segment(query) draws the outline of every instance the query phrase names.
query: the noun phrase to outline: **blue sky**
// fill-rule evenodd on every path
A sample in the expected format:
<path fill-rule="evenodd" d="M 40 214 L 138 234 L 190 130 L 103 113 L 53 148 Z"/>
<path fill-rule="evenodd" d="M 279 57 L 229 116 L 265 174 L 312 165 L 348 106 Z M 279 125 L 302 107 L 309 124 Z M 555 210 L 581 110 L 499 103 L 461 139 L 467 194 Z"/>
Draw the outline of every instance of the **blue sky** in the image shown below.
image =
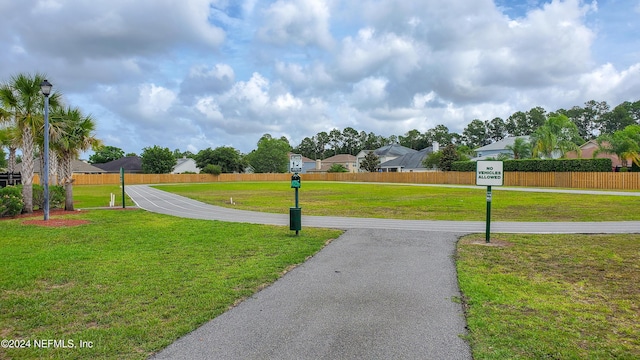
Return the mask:
<path fill-rule="evenodd" d="M 588 100 L 606 101 L 611 105 L 640 98 L 640 0 L 577 1 L 441 0 L 362 0 L 358 1 L 314 0 L 241 1 L 225 0 L 20 0 L 0 0 L 0 48 L 5 49 L 0 61 L 0 82 L 18 73 L 45 72 L 57 91 L 63 93 L 68 103 L 92 115 L 98 123 L 97 136 L 106 143 L 139 154 L 144 147 L 156 145 L 195 152 L 208 147 L 233 146 L 245 153 L 253 150 L 261 135 L 286 136 L 295 147 L 305 136 L 346 127 L 387 136 L 403 134 L 412 129 L 425 131 L 441 123 L 458 133 L 473 119 L 487 120 L 540 106 L 550 111 L 584 104 Z"/>

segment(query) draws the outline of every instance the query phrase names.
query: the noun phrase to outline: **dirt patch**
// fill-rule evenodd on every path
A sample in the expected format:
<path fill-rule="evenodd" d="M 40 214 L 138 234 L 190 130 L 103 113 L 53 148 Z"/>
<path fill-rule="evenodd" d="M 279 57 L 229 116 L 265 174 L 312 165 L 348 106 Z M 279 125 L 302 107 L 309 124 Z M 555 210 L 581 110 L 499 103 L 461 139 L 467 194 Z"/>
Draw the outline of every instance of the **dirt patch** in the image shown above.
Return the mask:
<path fill-rule="evenodd" d="M 493 247 L 510 247 L 514 245 L 510 242 L 498 240 L 490 240 L 492 241 L 488 243 L 485 241 L 476 240 L 474 241 L 469 242 L 470 245 L 477 245 Z"/>

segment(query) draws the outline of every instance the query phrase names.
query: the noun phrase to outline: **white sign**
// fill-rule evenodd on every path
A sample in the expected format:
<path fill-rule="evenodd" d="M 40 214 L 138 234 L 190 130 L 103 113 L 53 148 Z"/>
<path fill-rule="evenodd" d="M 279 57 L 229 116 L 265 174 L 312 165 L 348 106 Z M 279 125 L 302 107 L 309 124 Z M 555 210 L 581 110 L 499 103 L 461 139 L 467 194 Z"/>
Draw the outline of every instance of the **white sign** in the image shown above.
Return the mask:
<path fill-rule="evenodd" d="M 302 170 L 303 164 L 302 159 L 302 155 L 296 154 L 292 154 L 290 157 L 290 172 L 301 172 Z"/>
<path fill-rule="evenodd" d="M 483 186 L 502 186 L 504 181 L 503 162 L 501 161 L 477 161 L 476 176 L 476 185 Z"/>

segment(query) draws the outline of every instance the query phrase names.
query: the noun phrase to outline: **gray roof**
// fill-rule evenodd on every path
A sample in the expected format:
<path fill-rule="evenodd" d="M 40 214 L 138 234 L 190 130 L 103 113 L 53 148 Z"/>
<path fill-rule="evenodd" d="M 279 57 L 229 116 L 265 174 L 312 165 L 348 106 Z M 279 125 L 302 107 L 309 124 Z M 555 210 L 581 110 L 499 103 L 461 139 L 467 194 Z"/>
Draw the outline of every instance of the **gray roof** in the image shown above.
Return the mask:
<path fill-rule="evenodd" d="M 433 152 L 433 147 L 428 147 L 419 151 L 415 151 L 385 162 L 380 164 L 380 168 L 392 167 L 394 168 L 401 167 L 407 169 L 411 169 L 424 168 L 422 163 L 427 156 Z"/>
<path fill-rule="evenodd" d="M 417 152 L 416 150 L 405 147 L 398 144 L 390 144 L 392 145 L 387 145 L 377 149 L 373 152 L 378 156 L 402 156 L 411 153 Z"/>
<path fill-rule="evenodd" d="M 95 164 L 93 165 L 105 171 L 105 172 L 118 173 L 120 172 L 120 167 L 124 168 L 125 172 L 130 173 L 138 173 L 142 172 L 141 158 L 137 156 L 128 156 L 122 158 L 105 163 L 99 164 Z"/>
<path fill-rule="evenodd" d="M 104 170 L 83 161 L 77 160 L 72 160 L 71 164 L 73 173 L 104 173 Z M 40 159 L 35 157 L 34 162 L 34 173 L 39 174 L 41 165 L 40 164 Z M 22 162 L 16 165 L 14 172 L 21 172 L 22 168 Z"/>
<path fill-rule="evenodd" d="M 518 138 L 522 138 L 527 141 L 531 140 L 529 136 L 518 136 L 514 137 L 508 137 L 501 140 L 485 146 L 475 149 L 476 152 L 488 151 L 505 150 L 507 145 L 508 146 L 513 145 L 516 139 Z"/>

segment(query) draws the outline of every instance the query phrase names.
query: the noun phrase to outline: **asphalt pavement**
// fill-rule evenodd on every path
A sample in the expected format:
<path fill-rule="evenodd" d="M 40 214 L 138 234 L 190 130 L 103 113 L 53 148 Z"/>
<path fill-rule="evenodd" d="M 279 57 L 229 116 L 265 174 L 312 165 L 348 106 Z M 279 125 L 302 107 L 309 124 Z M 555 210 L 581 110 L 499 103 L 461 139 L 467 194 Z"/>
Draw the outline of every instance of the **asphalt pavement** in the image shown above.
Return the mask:
<path fill-rule="evenodd" d="M 342 228 L 347 231 L 312 258 L 242 303 L 180 339 L 151 358 L 153 359 L 472 359 L 470 348 L 462 338 L 467 333 L 453 257 L 457 240 L 463 234 L 485 231 L 485 222 L 404 220 L 302 216 L 302 227 Z M 130 185 L 125 187 L 127 193 L 140 208 L 159 213 L 190 218 L 288 226 L 288 214 L 273 214 L 224 208 L 206 204 L 144 185 Z M 640 221 L 627 222 L 529 223 L 492 222 L 492 232 L 533 233 L 640 233 Z"/>

